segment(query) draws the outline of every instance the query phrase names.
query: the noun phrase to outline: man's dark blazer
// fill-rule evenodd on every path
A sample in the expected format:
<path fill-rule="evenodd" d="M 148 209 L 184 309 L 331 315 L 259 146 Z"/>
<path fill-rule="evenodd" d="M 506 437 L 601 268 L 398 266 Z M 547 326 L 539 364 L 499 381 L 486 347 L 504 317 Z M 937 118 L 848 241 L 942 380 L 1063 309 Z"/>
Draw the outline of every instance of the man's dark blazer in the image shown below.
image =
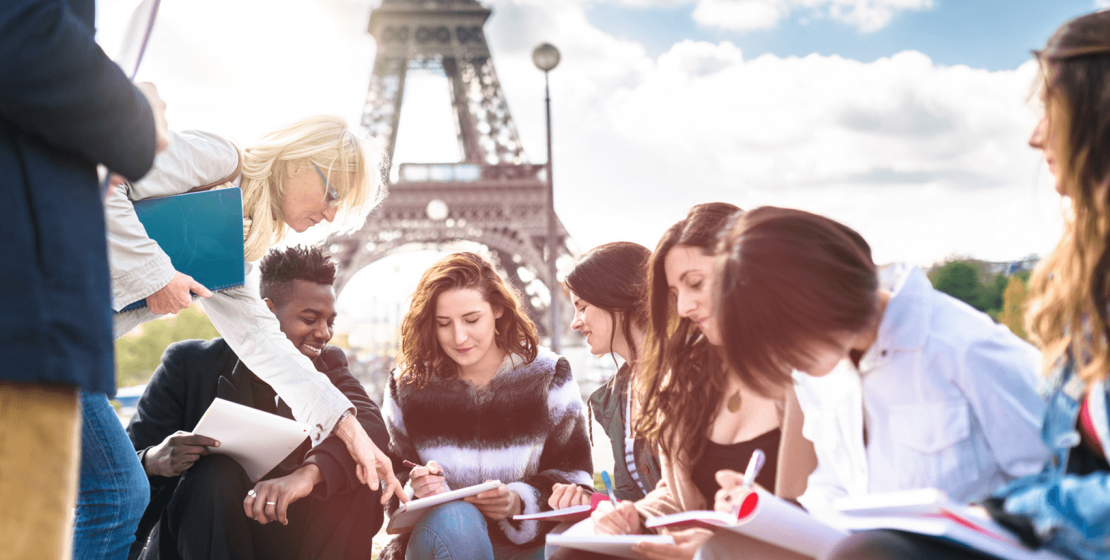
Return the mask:
<path fill-rule="evenodd" d="M 31 382 L 62 382 L 92 392 L 115 393 L 110 285 L 104 215 L 95 166 L 102 164 L 132 180 L 139 180 L 153 164 L 155 144 L 154 120 L 147 100 L 94 42 L 94 0 L 0 0 L 0 210 L 0 309 L 0 380 Z"/>
<path fill-rule="evenodd" d="M 256 408 L 251 380 L 254 375 L 238 358 L 221 337 L 209 341 L 191 340 L 174 343 L 168 347 L 141 398 L 127 430 L 141 462 L 148 450 L 179 430 L 191 432 L 216 397 Z M 315 487 L 310 497 L 325 498 L 353 490 L 359 486 L 355 463 L 338 437 L 330 437 L 312 449 L 307 441 L 265 478 L 273 478 L 290 474 L 301 464 L 316 463 L 324 480 Z M 383 450 L 389 449 L 389 437 L 378 406 L 370 399 L 361 384 L 349 371 L 346 356 L 341 349 L 329 345 L 313 363 L 356 407 L 357 419 L 377 446 Z M 151 476 L 151 500 L 140 522 L 131 556 L 135 558 L 170 500 L 180 478 Z M 279 406 L 280 415 L 293 419 L 291 411 L 283 402 Z"/>

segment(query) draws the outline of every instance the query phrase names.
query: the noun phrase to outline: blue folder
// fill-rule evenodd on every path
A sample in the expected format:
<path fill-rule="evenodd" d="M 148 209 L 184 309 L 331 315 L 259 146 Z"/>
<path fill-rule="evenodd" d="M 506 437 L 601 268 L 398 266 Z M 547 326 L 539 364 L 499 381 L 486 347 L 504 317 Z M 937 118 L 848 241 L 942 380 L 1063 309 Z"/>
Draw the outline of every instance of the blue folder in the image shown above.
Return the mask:
<path fill-rule="evenodd" d="M 144 200 L 134 202 L 134 208 L 149 237 L 155 241 L 170 258 L 174 269 L 191 277 L 213 292 L 244 285 L 245 277 L 242 196 L 239 188 L 224 188 Z M 146 300 L 142 299 L 125 306 L 120 312 L 146 307 Z"/>

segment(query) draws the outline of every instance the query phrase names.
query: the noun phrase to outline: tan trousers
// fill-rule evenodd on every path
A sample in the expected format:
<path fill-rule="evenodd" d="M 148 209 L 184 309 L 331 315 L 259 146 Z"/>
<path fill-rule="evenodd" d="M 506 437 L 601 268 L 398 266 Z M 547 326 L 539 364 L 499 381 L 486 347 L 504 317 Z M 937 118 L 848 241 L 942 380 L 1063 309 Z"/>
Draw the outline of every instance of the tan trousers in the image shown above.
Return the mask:
<path fill-rule="evenodd" d="M 0 558 L 26 560 L 68 560 L 72 553 L 72 521 L 75 504 L 79 466 L 80 422 L 79 394 L 76 387 L 65 385 L 20 383 L 0 381 Z"/>

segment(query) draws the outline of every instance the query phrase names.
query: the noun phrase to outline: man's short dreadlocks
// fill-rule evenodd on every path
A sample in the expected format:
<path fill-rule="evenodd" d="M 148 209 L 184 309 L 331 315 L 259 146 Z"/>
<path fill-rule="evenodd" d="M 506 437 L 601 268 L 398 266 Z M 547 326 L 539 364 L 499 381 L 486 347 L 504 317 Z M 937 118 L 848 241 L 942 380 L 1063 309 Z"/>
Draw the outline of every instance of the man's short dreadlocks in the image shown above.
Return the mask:
<path fill-rule="evenodd" d="M 321 247 L 310 247 L 294 246 L 281 250 L 272 250 L 262 259 L 260 290 L 261 297 L 270 299 L 277 305 L 282 305 L 294 280 L 303 280 L 325 285 L 334 284 L 337 268 L 335 262 L 331 260 L 330 255 Z"/>

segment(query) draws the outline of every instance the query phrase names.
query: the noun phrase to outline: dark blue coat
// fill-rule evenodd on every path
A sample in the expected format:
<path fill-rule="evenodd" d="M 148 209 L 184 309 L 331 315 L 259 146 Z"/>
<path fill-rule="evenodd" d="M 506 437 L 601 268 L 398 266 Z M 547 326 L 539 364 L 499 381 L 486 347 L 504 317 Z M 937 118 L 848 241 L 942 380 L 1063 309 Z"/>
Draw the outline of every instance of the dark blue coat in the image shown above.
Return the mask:
<path fill-rule="evenodd" d="M 144 97 L 94 42 L 94 0 L 1 0 L 0 5 L 0 380 L 67 383 L 89 391 L 115 393 L 109 277 L 104 217 L 95 167 L 98 162 L 134 181 L 142 177 L 153 163 L 155 141 L 152 112 Z"/>

